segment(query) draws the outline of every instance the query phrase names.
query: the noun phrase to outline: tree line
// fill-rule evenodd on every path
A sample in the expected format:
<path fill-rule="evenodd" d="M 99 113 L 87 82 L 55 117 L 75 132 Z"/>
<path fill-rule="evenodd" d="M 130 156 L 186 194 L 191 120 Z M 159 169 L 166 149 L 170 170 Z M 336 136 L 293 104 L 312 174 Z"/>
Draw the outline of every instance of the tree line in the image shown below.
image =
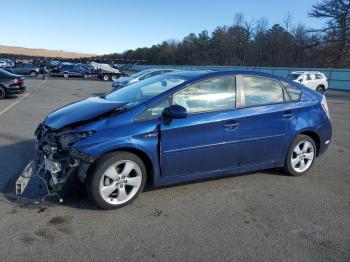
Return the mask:
<path fill-rule="evenodd" d="M 269 26 L 267 18 L 262 18 L 256 21 L 246 21 L 241 13 L 235 14 L 233 25 L 219 26 L 210 34 L 206 29 L 198 34 L 191 33 L 180 41 L 168 40 L 154 46 L 129 50 L 119 54 L 103 55 L 101 59 L 144 59 L 149 64 L 162 64 L 177 65 L 181 64 L 192 65 L 215 65 L 248 66 L 297 67 L 350 67 L 350 0 L 324 0 L 312 6 L 307 15 L 320 20 L 321 28 L 310 28 L 303 24 L 293 25 L 291 14 L 287 15 L 281 24 Z"/>

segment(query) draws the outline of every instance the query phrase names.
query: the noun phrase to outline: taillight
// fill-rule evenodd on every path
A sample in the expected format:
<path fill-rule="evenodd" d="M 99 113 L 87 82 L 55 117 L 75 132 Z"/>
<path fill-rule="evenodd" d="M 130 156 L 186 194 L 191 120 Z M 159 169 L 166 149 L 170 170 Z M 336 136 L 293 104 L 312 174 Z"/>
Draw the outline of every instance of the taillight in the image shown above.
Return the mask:
<path fill-rule="evenodd" d="M 16 78 L 12 80 L 11 83 L 12 84 L 17 84 L 15 85 L 20 84 L 23 82 L 23 79 L 20 78 Z"/>
<path fill-rule="evenodd" d="M 326 98 L 323 94 L 323 97 L 321 103 L 322 107 L 326 114 L 327 114 L 328 118 L 330 118 L 328 105 L 327 102 Z"/>

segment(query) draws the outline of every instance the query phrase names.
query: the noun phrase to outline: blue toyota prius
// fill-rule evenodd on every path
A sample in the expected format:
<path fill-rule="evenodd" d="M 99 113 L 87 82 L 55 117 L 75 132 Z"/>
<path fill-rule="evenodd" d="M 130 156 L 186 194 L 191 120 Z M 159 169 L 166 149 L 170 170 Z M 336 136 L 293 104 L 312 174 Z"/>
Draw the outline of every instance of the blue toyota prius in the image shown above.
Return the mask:
<path fill-rule="evenodd" d="M 38 155 L 26 167 L 16 183 L 16 193 L 22 195 L 32 176 L 40 176 L 45 183 L 49 194 L 57 192 L 67 180 L 70 175 L 77 175 L 85 185 L 91 198 L 99 207 L 106 209 L 118 208 L 132 202 L 144 188 L 146 180 L 150 180 L 155 186 L 159 186 L 199 179 L 216 177 L 256 170 L 283 167 L 286 173 L 295 176 L 303 175 L 310 169 L 316 158 L 326 150 L 331 140 L 332 131 L 326 97 L 297 83 L 273 75 L 249 71 L 214 72 L 204 71 L 176 71 L 141 81 L 100 97 L 93 97 L 68 105 L 49 114 L 36 130 Z"/>

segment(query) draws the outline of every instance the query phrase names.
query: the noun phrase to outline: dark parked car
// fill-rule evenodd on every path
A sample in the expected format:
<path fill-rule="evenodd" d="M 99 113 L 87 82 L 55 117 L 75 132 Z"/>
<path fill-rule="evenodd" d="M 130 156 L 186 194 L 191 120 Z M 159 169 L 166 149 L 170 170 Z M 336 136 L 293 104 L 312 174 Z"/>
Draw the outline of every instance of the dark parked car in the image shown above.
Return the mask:
<path fill-rule="evenodd" d="M 40 68 L 32 63 L 17 63 L 13 66 L 15 67 L 8 67 L 5 69 L 9 72 L 16 74 L 25 75 L 29 75 L 33 77 L 36 77 L 40 72 Z"/>
<path fill-rule="evenodd" d="M 85 183 L 91 197 L 99 207 L 109 209 L 123 206 L 134 200 L 143 189 L 148 178 L 156 186 L 160 186 L 200 179 L 216 177 L 268 168 L 283 167 L 287 175 L 300 176 L 309 171 L 316 158 L 326 151 L 331 139 L 332 130 L 325 96 L 290 80 L 272 75 L 250 71 L 212 72 L 195 71 L 191 72 L 178 72 L 164 74 L 134 83 L 109 94 L 80 101 L 59 109 L 48 115 L 36 130 L 38 155 L 27 167 L 17 182 L 17 193 L 21 194 L 31 176 L 41 173 L 53 192 L 66 181 L 68 176 L 76 171 L 81 181 Z"/>
<path fill-rule="evenodd" d="M 51 71 L 51 75 L 55 76 L 59 76 L 78 77 L 86 77 L 92 73 L 92 69 L 89 67 L 82 64 L 65 63 L 61 63 L 56 69 L 54 69 Z"/>
<path fill-rule="evenodd" d="M 11 94 L 20 94 L 25 92 L 26 87 L 24 84 L 23 77 L 18 75 L 13 74 L 4 70 L 0 69 L 0 99 L 2 99 Z"/>

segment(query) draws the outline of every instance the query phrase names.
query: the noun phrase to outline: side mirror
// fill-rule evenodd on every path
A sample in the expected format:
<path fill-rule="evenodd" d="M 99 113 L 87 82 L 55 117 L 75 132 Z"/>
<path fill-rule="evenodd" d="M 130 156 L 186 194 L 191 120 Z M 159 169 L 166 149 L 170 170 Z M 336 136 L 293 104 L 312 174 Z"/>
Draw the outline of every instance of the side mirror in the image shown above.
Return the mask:
<path fill-rule="evenodd" d="M 177 105 L 171 105 L 171 106 L 164 109 L 162 115 L 162 116 L 165 121 L 170 123 L 172 119 L 182 119 L 186 118 L 188 114 L 187 110 L 183 106 Z"/>

